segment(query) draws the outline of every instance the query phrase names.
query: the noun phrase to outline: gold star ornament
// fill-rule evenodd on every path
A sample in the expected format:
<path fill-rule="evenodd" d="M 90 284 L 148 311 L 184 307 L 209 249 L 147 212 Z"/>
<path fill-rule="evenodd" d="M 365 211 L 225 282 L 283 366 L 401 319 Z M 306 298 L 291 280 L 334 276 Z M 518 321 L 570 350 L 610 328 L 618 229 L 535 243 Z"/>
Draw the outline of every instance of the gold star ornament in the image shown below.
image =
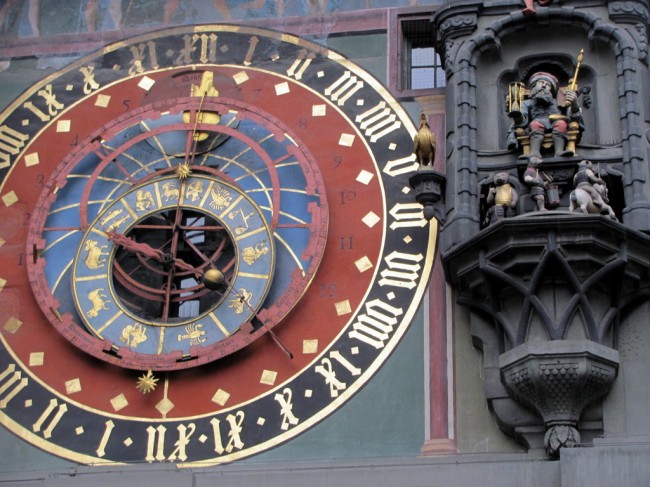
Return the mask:
<path fill-rule="evenodd" d="M 158 378 L 153 375 L 152 370 L 148 370 L 146 374 L 138 378 L 136 386 L 137 390 L 143 394 L 147 394 L 155 390 L 157 386 Z"/>

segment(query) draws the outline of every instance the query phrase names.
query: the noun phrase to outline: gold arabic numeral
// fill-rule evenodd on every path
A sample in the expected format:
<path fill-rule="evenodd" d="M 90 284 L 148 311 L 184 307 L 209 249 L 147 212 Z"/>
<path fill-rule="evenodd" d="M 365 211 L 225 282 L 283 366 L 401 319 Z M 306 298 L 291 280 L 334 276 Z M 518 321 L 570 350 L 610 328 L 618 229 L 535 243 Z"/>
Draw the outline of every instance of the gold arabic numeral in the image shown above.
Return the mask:
<path fill-rule="evenodd" d="M 2 125 L 0 128 L 0 169 L 10 166 L 14 161 L 12 161 L 12 157 L 19 153 L 29 139 L 29 136 L 18 131 L 6 125 Z"/>
<path fill-rule="evenodd" d="M 156 43 L 153 41 L 147 41 L 147 42 L 129 47 L 133 58 L 129 62 L 128 75 L 134 75 L 142 73 L 147 70 L 152 69 L 157 69 L 159 66 L 156 49 Z"/>
<path fill-rule="evenodd" d="M 337 377 L 337 369 L 340 371 L 341 366 L 349 372 L 354 378 L 361 374 L 362 370 L 355 366 L 338 351 L 331 351 L 328 357 L 322 358 L 319 364 L 315 367 L 315 371 L 325 379 L 325 384 L 330 386 L 330 396 L 333 398 L 338 397 L 340 391 L 347 389 L 347 384 Z M 335 367 L 333 363 L 337 363 L 340 367 Z"/>

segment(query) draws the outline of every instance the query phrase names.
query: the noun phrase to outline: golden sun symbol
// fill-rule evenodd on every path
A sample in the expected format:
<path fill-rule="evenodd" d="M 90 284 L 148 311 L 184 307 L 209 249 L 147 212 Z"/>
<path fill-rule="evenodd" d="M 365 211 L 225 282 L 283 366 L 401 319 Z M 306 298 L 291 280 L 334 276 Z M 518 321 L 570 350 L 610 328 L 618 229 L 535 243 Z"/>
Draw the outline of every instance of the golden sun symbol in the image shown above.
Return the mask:
<path fill-rule="evenodd" d="M 189 163 L 185 162 L 185 163 L 181 164 L 177 167 L 176 172 L 177 177 L 181 180 L 183 180 L 187 179 L 190 175 L 192 171 L 191 172 L 191 167 Z"/>
<path fill-rule="evenodd" d="M 136 386 L 136 389 L 143 394 L 147 394 L 155 390 L 157 386 L 158 379 L 153 375 L 152 370 L 148 370 L 146 374 L 138 378 Z"/>

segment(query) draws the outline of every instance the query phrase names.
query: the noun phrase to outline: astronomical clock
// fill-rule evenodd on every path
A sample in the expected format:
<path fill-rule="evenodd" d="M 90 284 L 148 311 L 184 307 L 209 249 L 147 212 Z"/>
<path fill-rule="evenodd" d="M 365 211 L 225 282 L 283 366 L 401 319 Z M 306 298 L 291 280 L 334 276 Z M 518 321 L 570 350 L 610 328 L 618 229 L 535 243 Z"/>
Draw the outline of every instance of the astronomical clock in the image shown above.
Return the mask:
<path fill-rule="evenodd" d="M 163 30 L 113 44 L 70 65 L 25 91 L 0 117 L 0 422 L 20 438 L 51 453 L 79 463 L 175 462 L 182 465 L 210 465 L 246 457 L 288 441 L 336 411 L 370 380 L 398 344 L 412 320 L 426 288 L 435 248 L 435 226 L 428 223 L 407 184 L 417 167 L 413 153 L 414 126 L 400 106 L 374 78 L 334 51 L 284 33 L 229 25 L 204 25 Z"/>

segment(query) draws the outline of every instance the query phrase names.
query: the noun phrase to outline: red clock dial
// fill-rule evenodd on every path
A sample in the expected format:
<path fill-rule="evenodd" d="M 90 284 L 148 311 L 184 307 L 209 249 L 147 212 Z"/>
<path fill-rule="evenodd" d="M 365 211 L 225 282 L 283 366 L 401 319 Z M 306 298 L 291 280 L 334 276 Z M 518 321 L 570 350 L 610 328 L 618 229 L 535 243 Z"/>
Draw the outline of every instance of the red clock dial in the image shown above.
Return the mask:
<path fill-rule="evenodd" d="M 162 31 L 109 47 L 76 63 L 22 96 L 3 116 L 4 135 L 12 142 L 2 172 L 1 282 L 0 303 L 6 311 L 0 356 L 0 400 L 8 405 L 0 411 L 3 424 L 38 446 L 79 462 L 148 462 L 219 463 L 254 454 L 294 437 L 341 407 L 378 370 L 404 334 L 424 293 L 435 246 L 435 233 L 408 191 L 408 178 L 417 167 L 412 151 L 413 123 L 375 79 L 334 52 L 296 38 L 264 30 L 218 25 Z M 52 114 L 40 118 L 33 108 L 44 107 L 39 89 L 53 92 Z"/>

